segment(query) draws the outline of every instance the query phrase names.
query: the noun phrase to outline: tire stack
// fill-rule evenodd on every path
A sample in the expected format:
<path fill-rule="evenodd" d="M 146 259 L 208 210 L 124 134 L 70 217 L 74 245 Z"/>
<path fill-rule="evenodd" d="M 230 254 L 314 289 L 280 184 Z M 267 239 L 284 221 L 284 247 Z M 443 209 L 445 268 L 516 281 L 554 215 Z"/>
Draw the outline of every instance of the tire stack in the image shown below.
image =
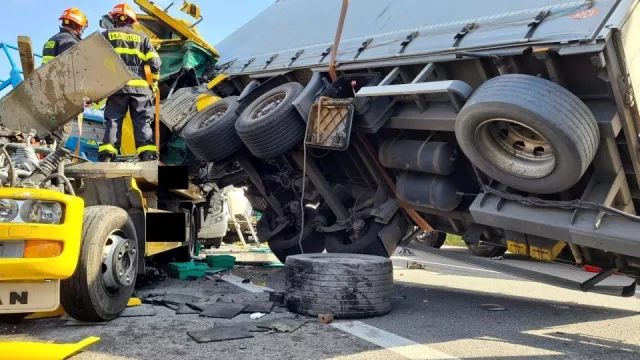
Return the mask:
<path fill-rule="evenodd" d="M 312 316 L 325 313 L 332 313 L 335 318 L 360 318 L 377 316 L 386 314 L 391 311 L 392 306 L 393 282 L 393 266 L 391 260 L 381 257 L 367 255 L 349 254 L 306 254 L 300 255 L 288 256 L 285 266 L 286 288 L 286 302 L 289 310 L 301 314 Z"/>

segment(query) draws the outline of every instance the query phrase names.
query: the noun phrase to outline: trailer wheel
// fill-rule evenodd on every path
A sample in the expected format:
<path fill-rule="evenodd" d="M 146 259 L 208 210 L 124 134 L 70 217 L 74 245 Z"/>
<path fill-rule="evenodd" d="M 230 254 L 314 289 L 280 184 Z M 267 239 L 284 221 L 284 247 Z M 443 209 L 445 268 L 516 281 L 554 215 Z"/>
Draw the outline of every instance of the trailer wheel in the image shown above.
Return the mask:
<path fill-rule="evenodd" d="M 101 321 L 113 319 L 126 307 L 127 303 L 133 292 L 138 269 L 137 252 L 137 238 L 133 222 L 125 210 L 111 206 L 93 206 L 85 208 L 82 233 L 82 247 L 77 269 L 71 277 L 61 282 L 61 302 L 66 312 L 75 319 L 85 321 Z"/>
<path fill-rule="evenodd" d="M 306 254 L 291 256 L 286 260 L 285 268 L 286 304 L 290 311 L 311 316 L 330 312 L 337 318 L 359 318 L 383 315 L 391 311 L 392 305 L 393 283 L 393 266 L 391 260 L 374 256 L 350 254 Z"/>
<path fill-rule="evenodd" d="M 232 155 L 242 148 L 242 142 L 238 137 L 235 130 L 235 123 L 238 117 L 238 112 L 239 104 L 235 97 L 227 97 L 211 105 L 201 112 L 195 115 L 183 129 L 182 135 L 186 143 L 192 152 L 201 159 L 210 162 L 219 161 Z"/>
<path fill-rule="evenodd" d="M 461 111 L 456 121 L 455 132 L 459 145 L 472 164 L 490 177 L 505 185 L 527 192 L 543 194 L 560 192 L 568 189 L 578 182 L 593 159 L 599 144 L 599 130 L 596 120 L 586 105 L 568 90 L 550 81 L 529 75 L 504 75 L 491 79 L 480 86 Z"/>
<path fill-rule="evenodd" d="M 504 255 L 508 249 L 505 247 L 496 245 L 484 242 L 480 242 L 476 244 L 466 243 L 467 247 L 472 254 L 479 257 L 483 257 L 490 258 Z"/>
<path fill-rule="evenodd" d="M 257 99 L 244 110 L 236 123 L 236 130 L 240 138 L 253 155 L 259 158 L 267 159 L 281 155 L 302 142 L 305 130 L 305 123 L 292 103 L 305 88 L 299 83 L 292 82 L 280 86 L 269 91 Z"/>
<path fill-rule="evenodd" d="M 424 245 L 438 249 L 442 247 L 446 240 L 447 234 L 442 232 L 434 231 L 429 232 L 425 231 L 416 236 L 415 240 Z"/>
<path fill-rule="evenodd" d="M 288 256 L 301 254 L 300 243 L 299 245 L 300 235 L 300 231 L 297 227 L 292 225 L 289 229 L 285 229 L 268 240 L 268 246 L 281 263 L 285 263 Z M 315 211 L 310 208 L 305 208 L 304 230 L 303 233 L 308 233 L 308 235 L 303 234 L 302 242 L 301 244 L 305 254 L 323 252 L 325 248 L 325 243 L 323 235 L 313 230 L 313 225 L 312 221 L 315 215 Z M 264 234 L 271 232 L 277 225 L 277 215 L 269 209 L 268 209 L 257 223 L 256 228 L 258 239 L 264 238 Z"/>

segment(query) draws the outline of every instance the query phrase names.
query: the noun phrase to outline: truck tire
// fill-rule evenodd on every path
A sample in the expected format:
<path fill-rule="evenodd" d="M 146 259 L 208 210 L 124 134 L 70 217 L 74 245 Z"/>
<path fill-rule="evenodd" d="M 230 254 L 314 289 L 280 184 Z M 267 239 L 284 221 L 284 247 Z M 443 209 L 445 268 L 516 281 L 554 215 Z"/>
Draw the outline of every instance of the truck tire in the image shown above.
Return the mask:
<path fill-rule="evenodd" d="M 508 249 L 505 247 L 487 243 L 480 242 L 476 244 L 466 243 L 467 247 L 472 254 L 479 257 L 483 257 L 490 258 L 504 255 Z"/>
<path fill-rule="evenodd" d="M 236 123 L 236 130 L 240 138 L 245 145 L 255 157 L 266 159 L 278 156 L 286 152 L 302 142 L 306 128 L 305 123 L 292 103 L 305 88 L 299 83 L 290 82 L 270 90 L 250 104 L 242 113 Z"/>
<path fill-rule="evenodd" d="M 238 137 L 235 130 L 235 123 L 238 117 L 238 109 L 239 105 L 235 97 L 227 97 L 211 105 L 201 112 L 195 115 L 183 129 L 182 135 L 187 145 L 194 154 L 204 161 L 211 162 L 219 161 L 232 155 L 242 148 L 242 142 Z"/>
<path fill-rule="evenodd" d="M 540 194 L 557 193 L 568 189 L 578 182 L 595 156 L 599 143 L 599 130 L 596 120 L 586 105 L 568 90 L 548 80 L 528 75 L 502 75 L 487 81 L 475 92 L 457 117 L 455 131 L 458 143 L 469 160 L 485 174 L 503 184 L 522 191 Z"/>
<path fill-rule="evenodd" d="M 420 243 L 424 245 L 438 249 L 442 247 L 446 240 L 447 234 L 442 232 L 434 231 L 429 232 L 423 231 L 422 233 L 416 236 L 415 240 Z"/>
<path fill-rule="evenodd" d="M 289 256 L 285 265 L 286 304 L 289 310 L 301 314 L 313 316 L 324 313 L 331 313 L 337 318 L 359 318 L 383 315 L 391 311 L 392 306 L 393 282 L 393 266 L 391 260 L 385 258 L 367 255 L 345 254 L 306 254 Z"/>
<path fill-rule="evenodd" d="M 294 226 L 290 229 L 285 229 L 268 240 L 268 245 L 271 250 L 278 260 L 284 264 L 288 256 L 301 254 L 300 243 L 300 231 L 293 230 Z M 324 235 L 313 230 L 313 219 L 315 215 L 315 211 L 310 208 L 305 208 L 304 228 L 308 235 L 304 235 L 301 244 L 305 254 L 320 253 L 324 251 L 325 247 Z M 270 209 L 263 215 L 256 225 L 256 230 L 258 239 L 264 238 L 264 234 L 271 232 L 274 228 L 274 220 L 277 216 Z"/>
<path fill-rule="evenodd" d="M 77 269 L 71 277 L 61 282 L 61 302 L 67 314 L 78 320 L 85 321 L 103 321 L 115 318 L 126 306 L 134 290 L 138 264 L 137 247 L 138 242 L 133 222 L 125 210 L 111 206 L 92 206 L 85 209 L 83 222 L 81 251 Z"/>

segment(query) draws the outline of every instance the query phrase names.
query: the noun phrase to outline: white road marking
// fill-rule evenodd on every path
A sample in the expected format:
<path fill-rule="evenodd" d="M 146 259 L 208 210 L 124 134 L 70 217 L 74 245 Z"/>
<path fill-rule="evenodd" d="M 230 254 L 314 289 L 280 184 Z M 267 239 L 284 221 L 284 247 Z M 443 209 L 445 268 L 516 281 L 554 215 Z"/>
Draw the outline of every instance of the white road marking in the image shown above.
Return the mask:
<path fill-rule="evenodd" d="M 359 321 L 341 321 L 337 322 L 333 322 L 331 326 L 371 343 L 401 355 L 409 359 L 424 360 L 460 360 L 455 357 L 425 345 L 417 343 L 389 332 L 382 330 Z"/>
<path fill-rule="evenodd" d="M 267 291 L 273 291 L 273 289 L 264 286 L 260 286 L 252 283 L 243 283 L 243 278 L 231 274 L 227 274 L 223 276 L 222 275 L 221 279 L 232 284 L 237 286 L 243 289 L 253 293 L 261 293 Z"/>

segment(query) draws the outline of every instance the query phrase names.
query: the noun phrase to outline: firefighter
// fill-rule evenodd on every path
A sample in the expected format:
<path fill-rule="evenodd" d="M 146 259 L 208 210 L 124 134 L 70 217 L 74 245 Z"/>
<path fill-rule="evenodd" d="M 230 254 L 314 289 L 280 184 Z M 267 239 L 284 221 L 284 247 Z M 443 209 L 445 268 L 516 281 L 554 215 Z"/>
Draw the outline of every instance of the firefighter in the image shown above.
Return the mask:
<path fill-rule="evenodd" d="M 87 17 L 77 8 L 73 7 L 65 10 L 59 18 L 62 21 L 59 32 L 48 40 L 44 45 L 42 63 L 44 65 L 76 44 L 80 41 L 84 31 L 88 26 L 88 22 Z M 63 146 L 72 131 L 72 124 L 68 123 L 54 133 L 60 140 L 60 146 Z"/>
<path fill-rule="evenodd" d="M 99 148 L 99 161 L 109 162 L 118 154 L 121 143 L 123 119 L 129 109 L 133 125 L 135 141 L 138 155 L 142 161 L 150 161 L 157 160 L 157 149 L 154 143 L 153 133 L 150 124 L 153 118 L 154 110 L 152 103 L 152 97 L 157 89 L 161 61 L 150 40 L 146 35 L 133 29 L 132 25 L 137 22 L 137 17 L 132 7 L 125 3 L 116 5 L 109 14 L 116 28 L 104 31 L 103 35 L 112 45 L 127 66 L 134 79 L 107 99 L 104 116 L 106 126 L 103 143 Z M 149 64 L 153 81 L 151 87 L 147 81 L 144 66 Z"/>

